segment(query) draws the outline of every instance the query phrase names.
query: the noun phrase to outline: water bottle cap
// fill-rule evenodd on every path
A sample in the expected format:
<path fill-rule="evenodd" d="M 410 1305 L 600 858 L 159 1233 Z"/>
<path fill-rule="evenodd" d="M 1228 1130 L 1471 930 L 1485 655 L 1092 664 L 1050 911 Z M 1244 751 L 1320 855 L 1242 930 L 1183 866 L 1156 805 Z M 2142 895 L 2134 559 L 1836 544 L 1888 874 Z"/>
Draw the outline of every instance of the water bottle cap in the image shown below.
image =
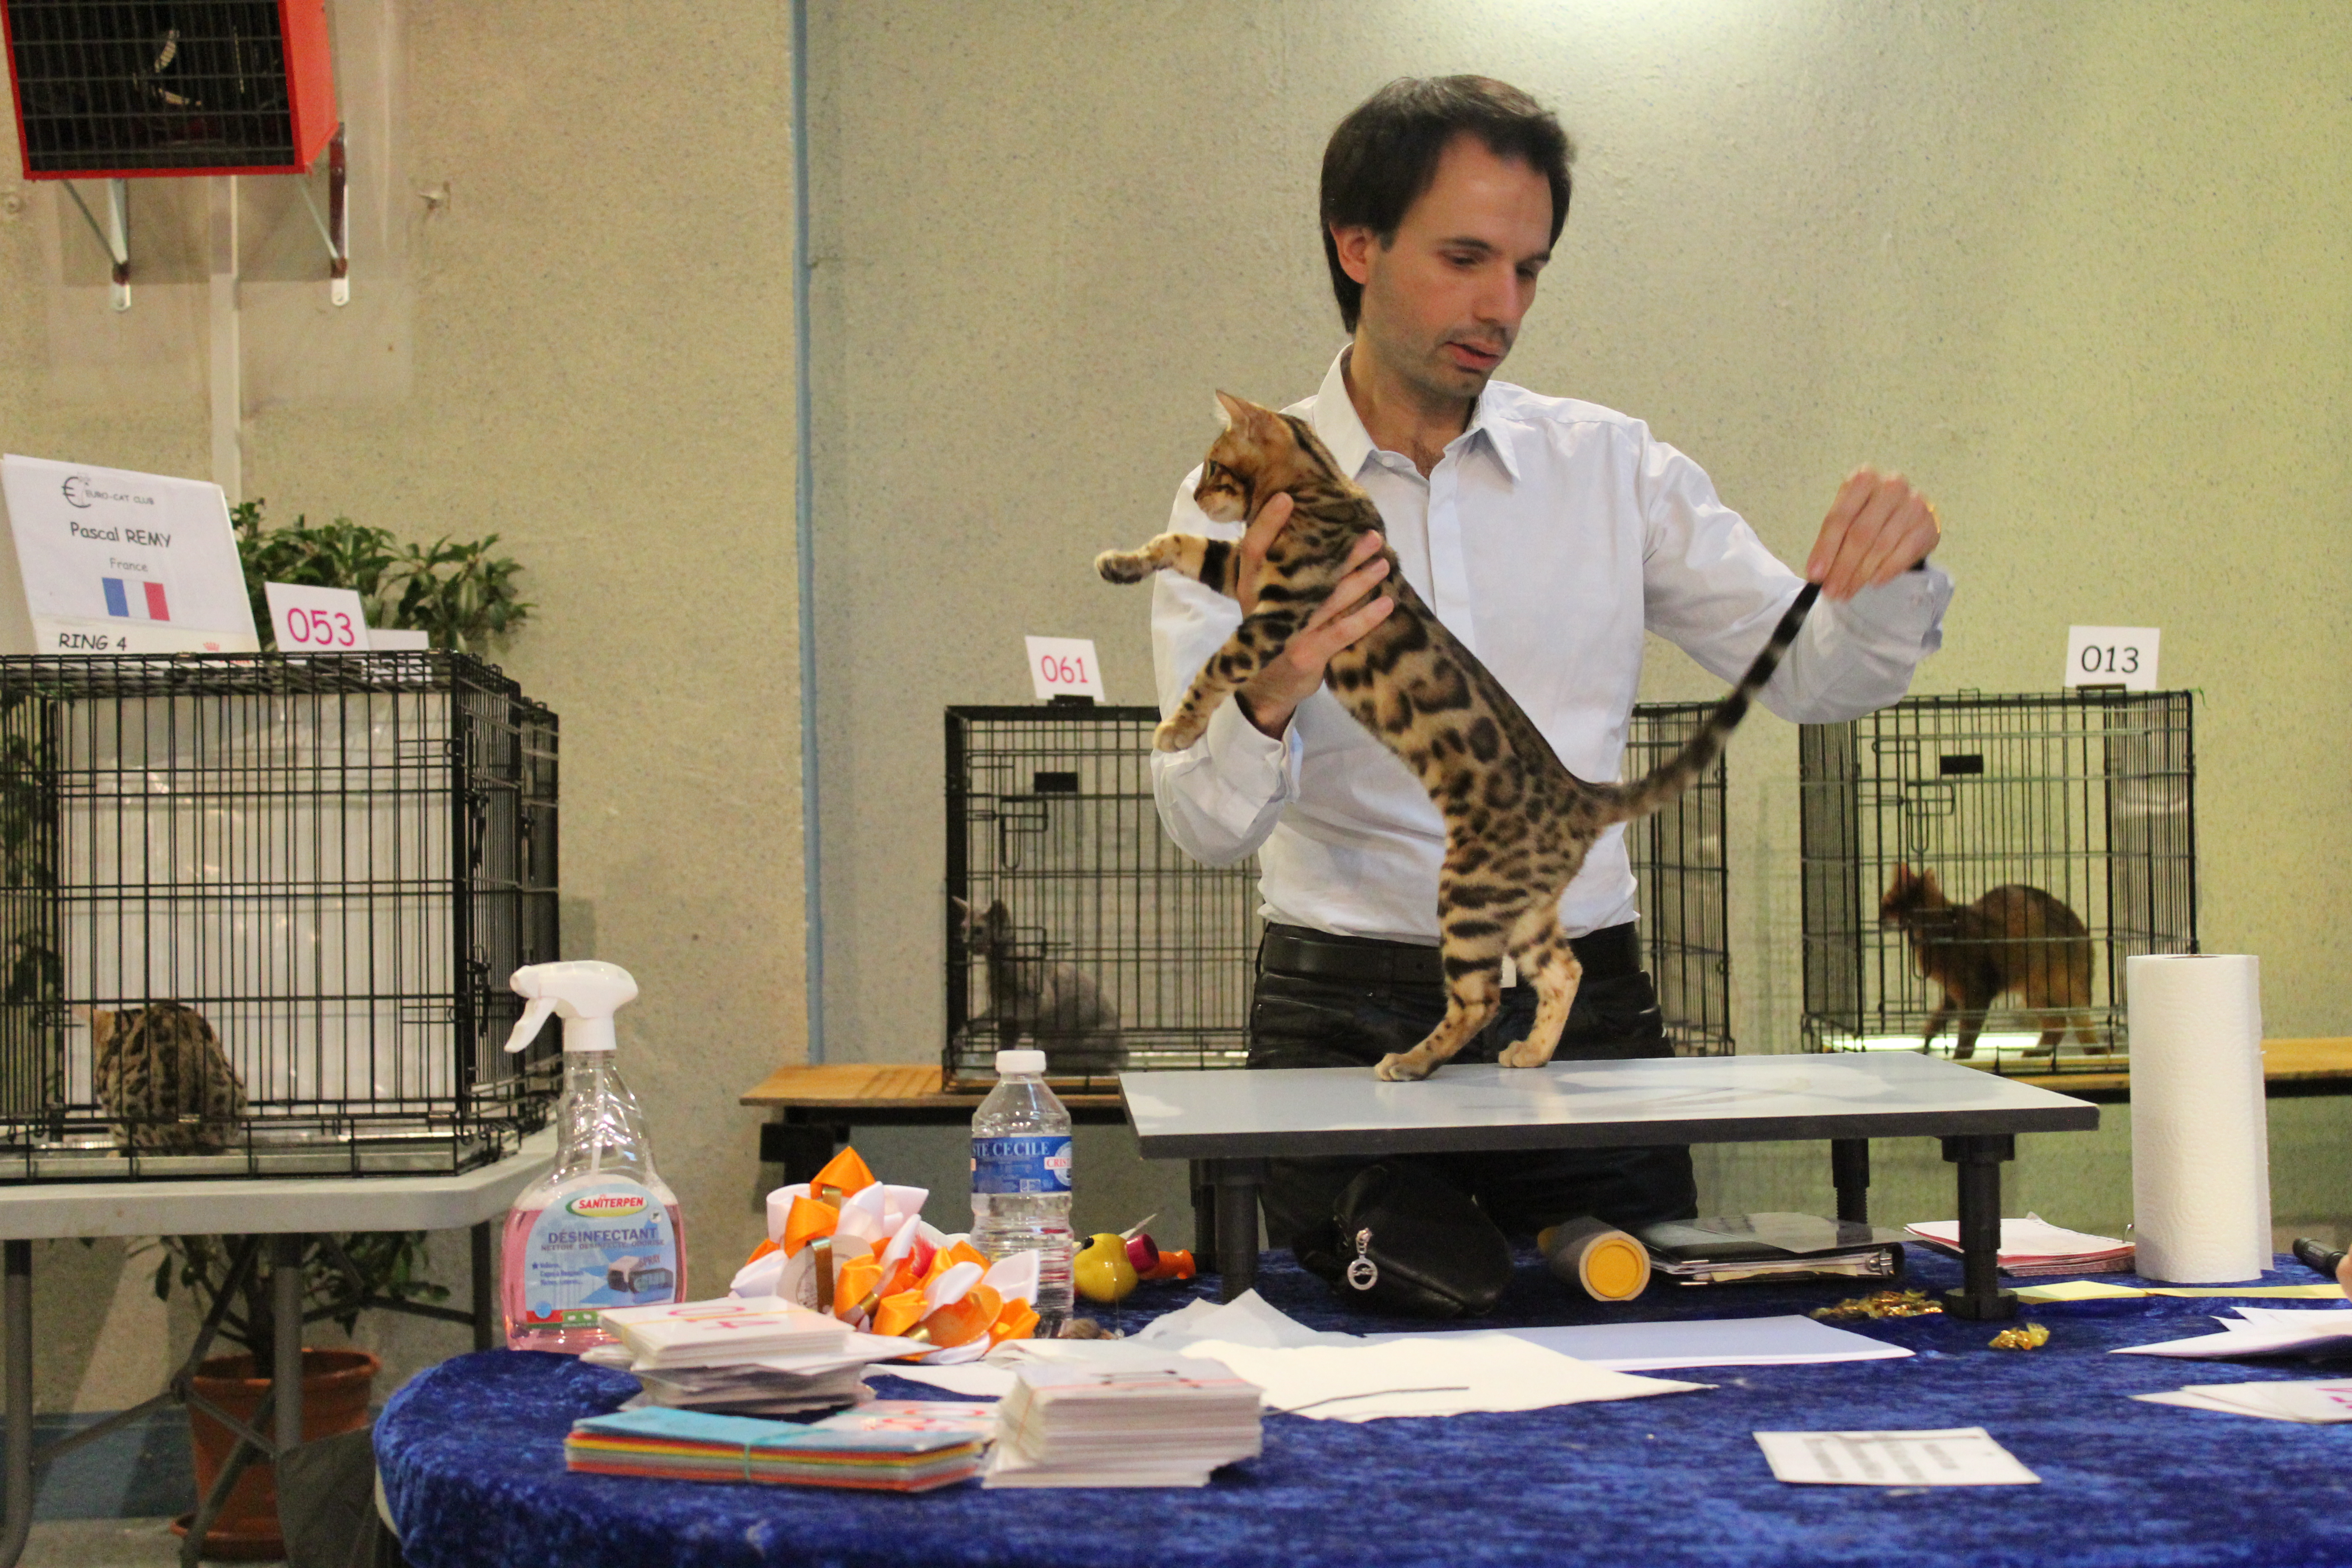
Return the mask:
<path fill-rule="evenodd" d="M 999 1050 L 994 1056 L 994 1068 L 1000 1078 L 1016 1075 L 1040 1076 L 1045 1071 L 1046 1055 L 1039 1048 Z"/>

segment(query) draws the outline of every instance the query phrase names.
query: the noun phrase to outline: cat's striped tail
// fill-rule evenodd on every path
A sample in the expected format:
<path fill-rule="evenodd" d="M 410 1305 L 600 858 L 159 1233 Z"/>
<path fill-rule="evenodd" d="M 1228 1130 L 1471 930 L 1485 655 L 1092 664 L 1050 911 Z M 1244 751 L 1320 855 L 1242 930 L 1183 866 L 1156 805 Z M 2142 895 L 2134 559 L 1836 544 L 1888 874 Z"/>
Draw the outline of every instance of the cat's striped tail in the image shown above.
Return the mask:
<path fill-rule="evenodd" d="M 1819 585 L 1808 581 L 1778 623 L 1769 639 L 1737 685 L 1677 754 L 1633 784 L 1594 787 L 1606 799 L 1614 799 L 1608 824 L 1635 820 L 1663 808 L 1716 763 L 1728 737 L 1745 717 L 1756 694 L 1767 684 L 1795 639 L 1819 594 Z"/>

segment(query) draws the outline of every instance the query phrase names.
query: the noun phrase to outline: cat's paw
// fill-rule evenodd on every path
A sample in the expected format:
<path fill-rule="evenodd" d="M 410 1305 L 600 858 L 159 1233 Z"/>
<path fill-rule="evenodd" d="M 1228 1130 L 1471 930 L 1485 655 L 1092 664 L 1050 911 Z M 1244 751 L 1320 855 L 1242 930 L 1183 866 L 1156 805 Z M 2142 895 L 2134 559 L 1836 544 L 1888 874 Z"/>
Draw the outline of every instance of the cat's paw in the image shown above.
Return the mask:
<path fill-rule="evenodd" d="M 1136 583 L 1151 574 L 1153 570 L 1149 557 L 1139 552 L 1107 551 L 1096 556 L 1095 564 L 1099 574 L 1107 581 L 1122 584 Z"/>
<path fill-rule="evenodd" d="M 1433 1069 L 1433 1065 L 1415 1061 L 1416 1052 L 1389 1054 L 1383 1058 L 1374 1069 L 1376 1079 L 1384 1081 L 1417 1081 L 1426 1079 Z"/>
<path fill-rule="evenodd" d="M 1203 722 L 1182 715 L 1162 721 L 1154 731 L 1154 743 L 1155 750 L 1166 752 L 1181 752 L 1197 741 L 1206 727 Z"/>
<path fill-rule="evenodd" d="M 1513 1068 L 1540 1068 L 1548 1064 L 1554 1054 L 1553 1049 L 1539 1047 L 1530 1041 L 1523 1040 L 1507 1047 L 1498 1054 L 1497 1060 L 1501 1066 Z"/>

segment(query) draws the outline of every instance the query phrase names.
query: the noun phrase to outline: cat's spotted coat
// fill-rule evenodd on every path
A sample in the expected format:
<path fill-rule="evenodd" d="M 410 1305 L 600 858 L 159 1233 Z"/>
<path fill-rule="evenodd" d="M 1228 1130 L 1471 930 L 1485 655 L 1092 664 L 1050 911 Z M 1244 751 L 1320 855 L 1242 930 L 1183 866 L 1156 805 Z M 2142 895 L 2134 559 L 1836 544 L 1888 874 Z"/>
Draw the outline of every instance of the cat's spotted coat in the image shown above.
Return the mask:
<path fill-rule="evenodd" d="M 1390 575 L 1378 590 L 1397 602 L 1388 617 L 1328 662 L 1327 684 L 1351 714 L 1411 767 L 1442 813 L 1448 838 L 1439 887 L 1442 966 L 1449 1002 L 1440 1025 L 1410 1051 L 1388 1055 L 1374 1070 L 1385 1080 L 1424 1079 L 1482 1030 L 1500 1003 L 1502 961 L 1507 953 L 1538 990 L 1538 1011 L 1528 1036 L 1500 1053 L 1505 1067 L 1538 1068 L 1551 1059 L 1582 973 L 1558 921 L 1558 901 L 1603 829 L 1659 809 L 1711 764 L 1794 638 L 1818 592 L 1806 584 L 1740 682 L 1677 756 L 1633 784 L 1591 784 L 1570 775 L 1521 708 L 1415 594 L 1384 543 Z M 1344 474 L 1305 421 L 1219 393 L 1227 427 L 1210 449 L 1194 500 L 1212 520 L 1244 522 L 1275 493 L 1289 493 L 1296 510 L 1267 551 L 1255 609 L 1208 662 L 1154 738 L 1158 750 L 1179 751 L 1197 741 L 1216 706 L 1279 653 L 1347 573 L 1346 559 L 1360 536 L 1381 525 L 1375 503 Z M 1129 584 L 1172 568 L 1232 598 L 1241 561 L 1237 543 L 1170 532 L 1132 552 L 1104 552 L 1096 565 L 1105 579 Z"/>
<path fill-rule="evenodd" d="M 93 1085 L 98 1103 L 110 1120 L 118 1144 L 146 1152 L 212 1152 L 234 1140 L 247 1107 L 247 1095 L 211 1025 L 197 1012 L 177 1002 L 159 1002 L 131 1011 L 89 1010 L 94 1047 Z"/>

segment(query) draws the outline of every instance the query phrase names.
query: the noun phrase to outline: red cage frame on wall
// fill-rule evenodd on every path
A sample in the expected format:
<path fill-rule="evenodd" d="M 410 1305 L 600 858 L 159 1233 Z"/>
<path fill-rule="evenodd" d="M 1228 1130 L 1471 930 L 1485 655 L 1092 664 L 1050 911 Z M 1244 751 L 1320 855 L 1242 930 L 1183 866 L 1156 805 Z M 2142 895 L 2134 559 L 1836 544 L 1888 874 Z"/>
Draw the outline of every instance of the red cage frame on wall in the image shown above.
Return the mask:
<path fill-rule="evenodd" d="M 325 0 L 179 0 L 166 5 L 113 0 L 6 0 L 0 4 L 0 42 L 5 42 L 26 179 L 48 180 L 308 173 L 334 140 L 339 128 Z"/>

